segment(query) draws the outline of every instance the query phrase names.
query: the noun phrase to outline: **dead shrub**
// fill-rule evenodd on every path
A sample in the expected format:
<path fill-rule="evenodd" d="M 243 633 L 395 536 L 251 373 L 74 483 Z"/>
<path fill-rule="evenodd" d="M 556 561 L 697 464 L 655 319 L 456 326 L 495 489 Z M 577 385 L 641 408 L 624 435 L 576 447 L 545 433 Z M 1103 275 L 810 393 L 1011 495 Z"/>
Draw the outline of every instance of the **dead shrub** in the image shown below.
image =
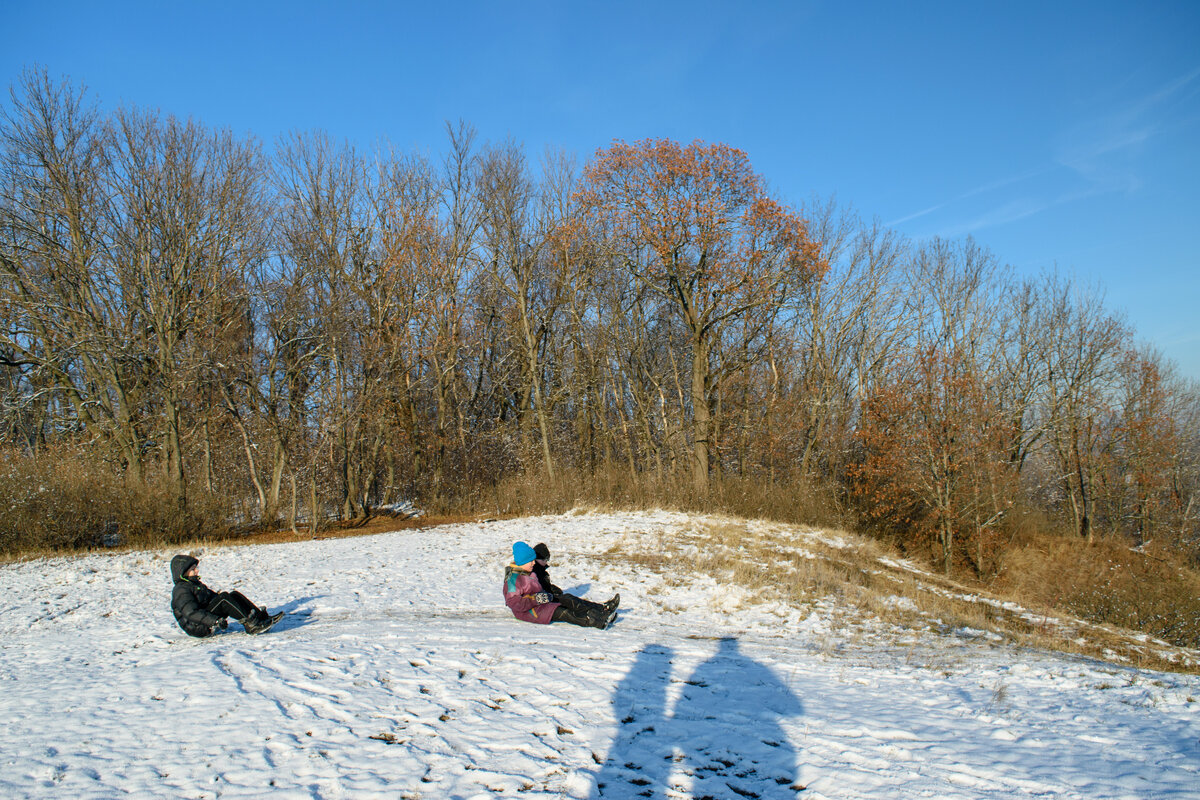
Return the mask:
<path fill-rule="evenodd" d="M 0 554 L 7 556 L 122 546 L 154 547 L 199 538 L 207 534 L 223 532 L 228 526 L 229 509 L 220 497 L 194 492 L 182 510 L 175 497 L 163 487 L 130 483 L 108 464 L 66 448 L 29 456 L 8 451 L 0 456 Z"/>
<path fill-rule="evenodd" d="M 1100 540 L 1089 546 L 1076 538 L 1044 536 L 1029 536 L 1023 546 L 1015 546 L 1005 555 L 1005 572 L 996 587 L 1027 605 L 1051 609 L 1061 608 L 1085 620 L 1141 631 L 1180 646 L 1200 647 L 1200 573 L 1183 565 L 1173 551 L 1137 552 L 1117 540 Z"/>
<path fill-rule="evenodd" d="M 840 527 L 848 521 L 835 487 L 828 484 L 798 481 L 783 483 L 750 477 L 734 476 L 714 477 L 708 490 L 697 490 L 689 475 L 676 478 L 641 472 L 631 472 L 626 465 L 611 464 L 592 472 L 562 469 L 552 481 L 543 473 L 533 471 L 506 478 L 474 497 L 481 505 L 456 510 L 478 512 L 489 508 L 502 515 L 560 513 L 579 506 L 607 509 L 662 509 L 714 514 L 725 514 L 750 519 L 764 519 L 823 527 Z"/>

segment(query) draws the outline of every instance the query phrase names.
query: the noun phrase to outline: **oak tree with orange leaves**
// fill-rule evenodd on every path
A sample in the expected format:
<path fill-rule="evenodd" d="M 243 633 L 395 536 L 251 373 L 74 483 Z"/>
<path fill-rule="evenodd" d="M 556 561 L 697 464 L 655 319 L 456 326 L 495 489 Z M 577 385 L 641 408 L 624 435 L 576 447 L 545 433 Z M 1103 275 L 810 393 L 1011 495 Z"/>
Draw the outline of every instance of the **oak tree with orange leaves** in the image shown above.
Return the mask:
<path fill-rule="evenodd" d="M 979 577 L 992 577 L 997 569 L 992 555 L 997 543 L 997 525 L 1010 507 L 1016 490 L 1016 470 L 1006 457 L 1006 429 L 985 380 L 961 350 L 932 347 L 910 353 L 893 380 L 872 390 L 864 400 L 862 418 L 857 433 L 862 459 L 848 469 L 851 486 L 869 517 L 889 525 L 906 539 L 927 537 L 935 543 L 944 573 L 950 575 L 956 556 L 965 556 Z"/>
<path fill-rule="evenodd" d="M 767 326 L 791 287 L 820 277 L 826 269 L 818 242 L 811 240 L 805 220 L 770 197 L 744 152 L 726 145 L 695 142 L 687 146 L 670 140 L 646 140 L 633 143 L 618 142 L 600 151 L 586 169 L 579 195 L 581 209 L 607 242 L 613 256 L 640 282 L 667 302 L 684 325 L 690 350 L 690 424 L 694 482 L 699 489 L 708 487 L 714 422 L 712 402 L 716 372 L 714 347 L 723 327 L 731 325 Z"/>
<path fill-rule="evenodd" d="M 1179 466 L 1186 448 L 1177 422 L 1183 415 L 1171 406 L 1182 393 L 1171 391 L 1171 375 L 1154 351 L 1144 347 L 1127 349 L 1118 366 L 1118 395 L 1120 411 L 1106 459 L 1113 475 L 1110 481 L 1113 487 L 1115 525 L 1120 525 L 1123 517 L 1129 517 L 1134 526 L 1134 538 L 1140 546 L 1150 538 L 1160 518 L 1174 518 L 1183 509 Z M 1162 525 L 1163 532 L 1171 531 L 1176 525 Z M 1121 507 L 1127 503 L 1131 507 L 1123 514 Z"/>

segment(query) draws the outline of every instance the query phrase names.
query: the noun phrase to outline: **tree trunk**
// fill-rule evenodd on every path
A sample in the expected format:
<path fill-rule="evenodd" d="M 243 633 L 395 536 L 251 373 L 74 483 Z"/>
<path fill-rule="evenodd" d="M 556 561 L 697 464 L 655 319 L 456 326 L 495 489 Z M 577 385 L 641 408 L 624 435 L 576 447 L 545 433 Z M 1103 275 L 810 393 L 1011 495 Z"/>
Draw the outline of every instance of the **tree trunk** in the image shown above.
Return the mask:
<path fill-rule="evenodd" d="M 233 419 L 241 434 L 243 441 L 243 447 L 247 460 L 249 473 L 260 503 L 260 510 L 265 520 L 267 504 L 267 498 L 257 472 L 257 467 L 252 444 L 249 437 L 248 432 L 243 421 L 237 414 L 233 413 Z"/>
<path fill-rule="evenodd" d="M 270 485 L 266 495 L 266 503 L 264 509 L 264 521 L 271 523 L 275 521 L 280 505 L 279 499 L 283 474 L 286 460 L 286 452 L 282 442 L 276 434 L 274 444 L 273 461 Z"/>
<path fill-rule="evenodd" d="M 167 414 L 167 445 L 168 449 L 167 468 L 167 478 L 179 510 L 185 510 L 187 500 L 180 431 L 179 407 L 174 398 L 165 398 L 164 402 Z"/>
<path fill-rule="evenodd" d="M 290 524 L 290 529 L 293 534 L 297 534 L 297 524 L 298 502 L 296 481 L 294 472 L 289 477 L 290 481 L 291 495 L 291 509 L 289 522 Z"/>
<path fill-rule="evenodd" d="M 691 390 L 691 398 L 693 409 L 693 482 L 696 490 L 705 491 L 709 488 L 710 466 L 710 442 L 712 422 L 708 399 L 709 368 L 708 359 L 708 340 L 702 335 L 698 335 L 693 338 L 693 356 Z"/>
<path fill-rule="evenodd" d="M 947 519 L 943 518 L 941 525 L 941 539 L 943 562 L 943 573 L 947 576 L 951 575 L 952 564 L 953 542 L 953 531 Z"/>
<path fill-rule="evenodd" d="M 211 494 L 215 492 L 213 476 L 211 446 L 210 428 L 208 419 L 206 418 L 203 424 L 204 448 L 204 462 L 205 484 L 207 491 Z"/>
<path fill-rule="evenodd" d="M 315 463 L 312 467 L 312 473 L 310 477 L 310 536 L 314 536 L 319 529 L 319 521 L 318 502 L 316 482 Z"/>

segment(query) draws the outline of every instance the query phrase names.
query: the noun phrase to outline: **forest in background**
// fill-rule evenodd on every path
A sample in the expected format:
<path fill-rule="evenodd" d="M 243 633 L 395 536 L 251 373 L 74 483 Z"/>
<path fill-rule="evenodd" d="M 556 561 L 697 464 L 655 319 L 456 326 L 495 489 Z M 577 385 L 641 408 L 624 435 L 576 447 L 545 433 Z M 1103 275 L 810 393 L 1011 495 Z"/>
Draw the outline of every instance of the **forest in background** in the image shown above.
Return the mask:
<path fill-rule="evenodd" d="M 1035 536 L 1053 536 L 1054 565 L 1086 562 L 1089 548 L 1153 559 L 1131 592 L 1143 592 L 1200 559 L 1200 387 L 1143 342 L 1097 288 L 1059 273 L 1025 276 L 972 239 L 911 241 L 829 199 L 792 208 L 772 195 L 743 152 L 720 143 L 615 142 L 580 165 L 565 151 L 530 156 L 514 141 L 483 142 L 467 123 L 448 124 L 444 153 L 430 157 L 381 143 L 367 153 L 320 132 L 295 132 L 272 145 L 143 108 L 102 109 L 79 88 L 32 68 L 14 85 L 0 118 L 0 553 L 93 547 L 119 541 L 180 541 L 220 529 L 308 528 L 367 517 L 398 500 L 445 512 L 554 510 L 576 502 L 663 503 L 858 527 L 957 576 L 987 582 L 1000 578 Z"/>

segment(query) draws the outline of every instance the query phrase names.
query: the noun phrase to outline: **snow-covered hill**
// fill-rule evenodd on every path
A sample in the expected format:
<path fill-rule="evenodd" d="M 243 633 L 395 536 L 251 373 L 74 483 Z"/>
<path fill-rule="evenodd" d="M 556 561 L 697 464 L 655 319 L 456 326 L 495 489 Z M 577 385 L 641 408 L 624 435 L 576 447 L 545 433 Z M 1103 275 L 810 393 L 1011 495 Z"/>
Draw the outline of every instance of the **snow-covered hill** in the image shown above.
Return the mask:
<path fill-rule="evenodd" d="M 696 519 L 663 512 L 565 515 L 286 544 L 207 548 L 201 552 L 201 576 L 213 588 L 235 588 L 288 616 L 266 636 L 247 636 L 237 626 L 208 640 L 188 639 L 170 617 L 169 551 L 46 559 L 0 566 L 0 797 L 522 798 L 1014 798 L 1200 798 L 1200 679 L 988 644 L 980 638 L 866 627 L 839 631 L 836 613 L 765 602 L 704 576 L 666 579 L 649 565 L 635 568 L 604 553 L 651 551 Z M 623 613 L 608 631 L 518 623 L 502 605 L 500 584 L 510 545 L 516 539 L 550 544 L 555 582 L 593 600 L 621 592 Z"/>

